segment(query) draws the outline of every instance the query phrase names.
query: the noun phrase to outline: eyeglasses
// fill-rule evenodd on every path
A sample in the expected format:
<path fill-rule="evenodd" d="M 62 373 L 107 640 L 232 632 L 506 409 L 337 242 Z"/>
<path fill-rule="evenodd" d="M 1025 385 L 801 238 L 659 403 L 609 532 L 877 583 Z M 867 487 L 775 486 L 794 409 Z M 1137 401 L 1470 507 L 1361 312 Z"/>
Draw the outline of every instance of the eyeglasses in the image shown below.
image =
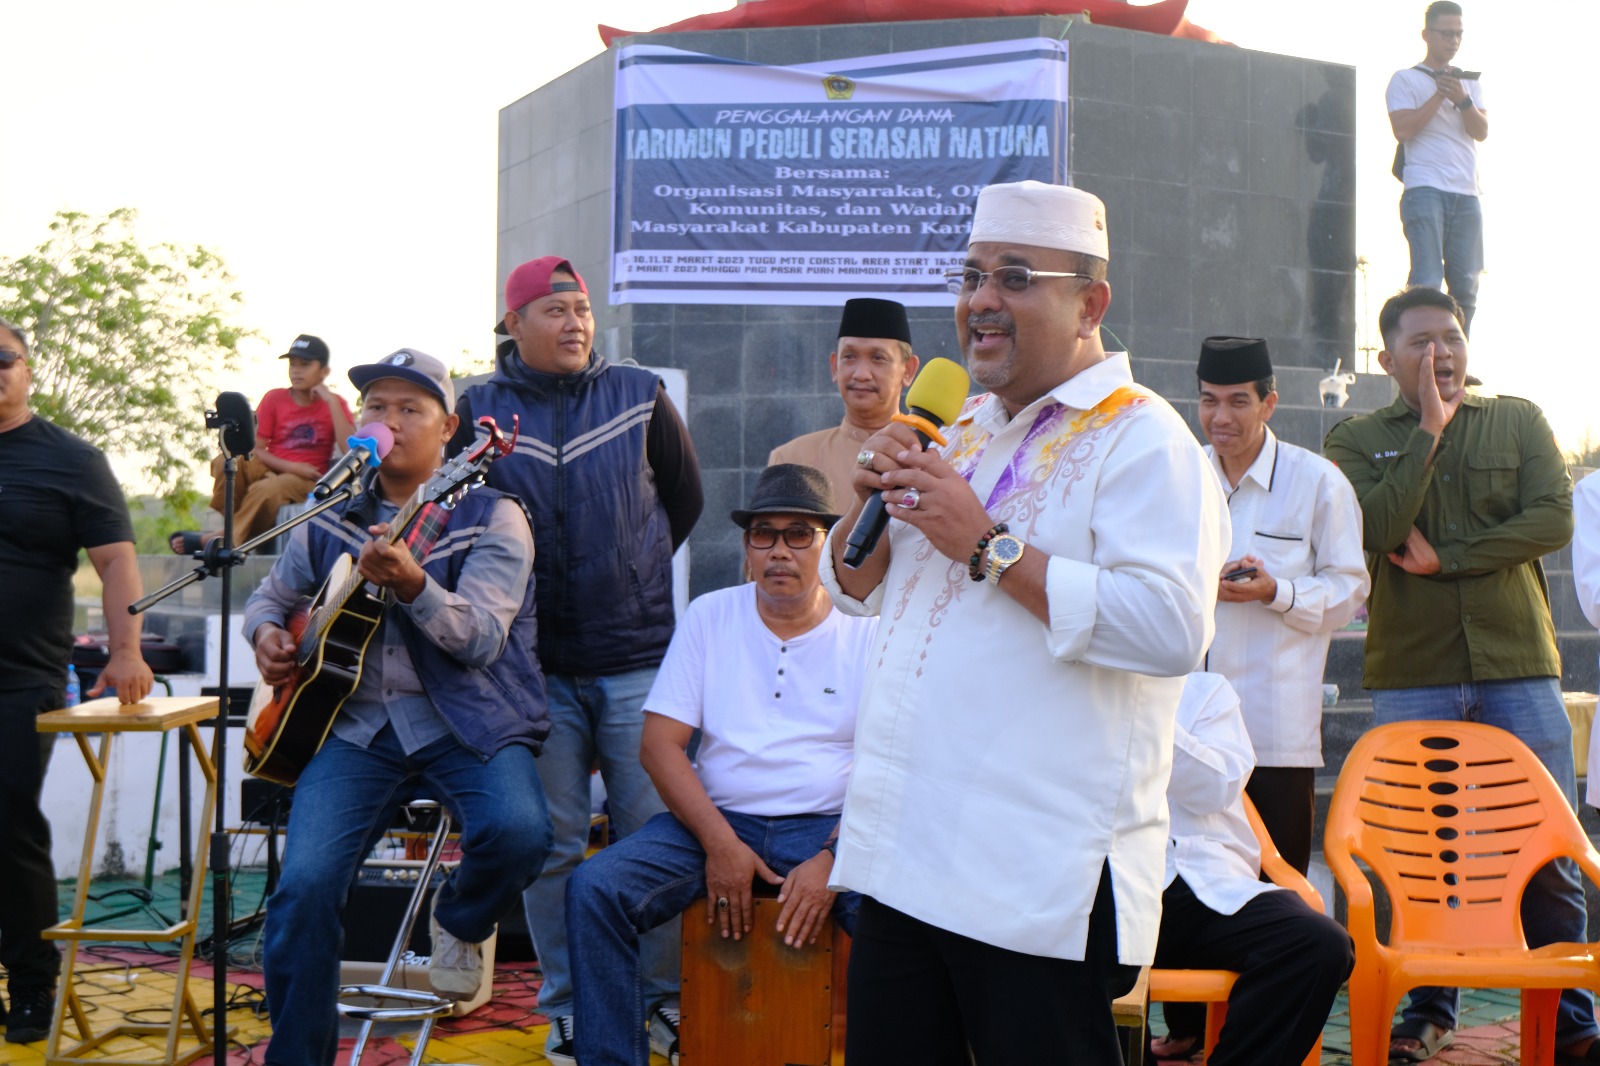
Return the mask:
<path fill-rule="evenodd" d="M 826 532 L 817 526 L 788 526 L 781 530 L 768 526 L 753 526 L 746 529 L 744 537 L 747 546 L 760 550 L 767 550 L 775 547 L 780 535 L 787 547 L 798 550 L 811 547 L 815 542 L 818 534 Z"/>
<path fill-rule="evenodd" d="M 1465 31 L 1458 29 L 1444 29 L 1430 28 L 1428 31 L 1453 40 L 1462 40 Z"/>
<path fill-rule="evenodd" d="M 943 275 L 950 292 L 958 295 L 975 293 L 990 277 L 994 278 L 1003 291 L 1010 293 L 1021 293 L 1026 291 L 1034 278 L 1078 278 L 1093 281 L 1092 275 L 1074 272 L 1037 271 L 1020 265 L 999 267 L 987 272 L 970 269 L 945 271 Z"/>
<path fill-rule="evenodd" d="M 16 363 L 25 360 L 25 355 L 21 353 L 0 349 L 0 368 L 8 369 Z"/>

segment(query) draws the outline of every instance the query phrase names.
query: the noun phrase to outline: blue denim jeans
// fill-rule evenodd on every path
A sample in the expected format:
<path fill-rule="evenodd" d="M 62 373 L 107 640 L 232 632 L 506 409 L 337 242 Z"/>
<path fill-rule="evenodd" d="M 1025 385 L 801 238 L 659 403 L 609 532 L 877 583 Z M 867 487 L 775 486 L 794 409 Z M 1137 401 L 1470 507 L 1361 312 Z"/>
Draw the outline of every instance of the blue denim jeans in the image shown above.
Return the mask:
<path fill-rule="evenodd" d="M 1571 727 L 1557 678 L 1527 678 L 1465 684 L 1371 691 L 1376 724 L 1421 720 L 1473 721 L 1498 727 L 1516 735 L 1545 765 L 1575 811 L 1577 803 Z M 1585 895 L 1577 868 L 1570 860 L 1560 859 L 1542 868 L 1530 879 L 1520 909 L 1528 945 L 1587 941 Z M 1595 1020 L 1591 993 L 1581 989 L 1563 991 L 1555 1029 L 1558 1046 L 1565 1046 L 1600 1033 Z M 1404 1017 L 1428 1021 L 1453 1030 L 1460 1002 L 1457 989 L 1424 987 L 1413 990 Z"/>
<path fill-rule="evenodd" d="M 342 936 L 341 917 L 362 861 L 386 830 L 399 806 L 417 795 L 441 800 L 456 816 L 462 854 L 459 866 L 437 893 L 436 916 L 443 927 L 464 941 L 482 942 L 542 867 L 553 836 L 531 749 L 518 745 L 505 747 L 486 762 L 447 736 L 407 756 L 388 725 L 364 749 L 330 736 L 306 768 L 296 787 L 279 885 L 267 903 L 267 918 L 263 938 L 265 987 L 274 1030 L 265 1061 L 278 1066 L 332 1066 L 338 1037 L 336 1006 Z"/>
<path fill-rule="evenodd" d="M 616 675 L 597 677 L 547 675 L 547 699 L 552 728 L 537 764 L 555 829 L 555 842 L 542 875 L 522 896 L 543 979 L 537 1006 L 548 1017 L 568 1016 L 574 1012 L 566 914 L 566 882 L 585 857 L 591 817 L 590 776 L 597 759 L 607 793 L 613 839 L 629 836 L 665 808 L 639 760 L 644 702 L 657 671 L 649 668 Z M 678 925 L 671 924 L 644 938 L 645 981 L 651 1005 L 677 997 L 680 948 Z"/>
<path fill-rule="evenodd" d="M 1475 310 L 1479 279 L 1484 263 L 1481 205 L 1478 197 L 1426 187 L 1417 187 L 1404 190 L 1400 203 L 1401 222 L 1410 250 L 1410 270 L 1407 284 L 1443 289 L 1448 282 L 1448 292 L 1462 307 L 1465 329 L 1469 331 Z"/>
<path fill-rule="evenodd" d="M 646 1033 L 647 997 L 640 959 L 641 933 L 669 924 L 706 893 L 705 852 L 697 838 L 668 812 L 653 817 L 642 829 L 598 853 L 575 872 L 568 885 L 567 915 L 571 940 L 583 946 L 571 959 L 575 992 L 575 1038 L 577 1059 L 586 1066 L 648 1066 L 650 1055 Z M 839 821 L 839 815 L 767 817 L 721 811 L 741 841 L 751 848 L 775 873 L 785 876 L 797 865 L 817 855 Z M 846 891 L 835 897 L 832 915 L 846 932 L 853 932 L 860 896 Z"/>

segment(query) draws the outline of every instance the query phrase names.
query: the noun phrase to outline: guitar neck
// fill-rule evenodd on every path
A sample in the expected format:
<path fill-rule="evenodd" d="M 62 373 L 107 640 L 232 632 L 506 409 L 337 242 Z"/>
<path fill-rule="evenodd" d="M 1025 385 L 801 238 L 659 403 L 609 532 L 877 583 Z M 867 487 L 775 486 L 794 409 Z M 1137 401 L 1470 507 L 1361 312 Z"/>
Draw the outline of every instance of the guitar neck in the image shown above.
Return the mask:
<path fill-rule="evenodd" d="M 448 519 L 449 511 L 434 503 L 428 495 L 428 486 L 424 485 L 401 508 L 390 523 L 384 538 L 388 544 L 404 543 L 413 558 L 420 562 L 439 535 Z M 366 580 L 358 570 L 353 570 L 340 588 L 325 599 L 307 626 L 308 635 L 314 633 L 319 637 L 331 624 L 339 609 L 348 602 Z"/>

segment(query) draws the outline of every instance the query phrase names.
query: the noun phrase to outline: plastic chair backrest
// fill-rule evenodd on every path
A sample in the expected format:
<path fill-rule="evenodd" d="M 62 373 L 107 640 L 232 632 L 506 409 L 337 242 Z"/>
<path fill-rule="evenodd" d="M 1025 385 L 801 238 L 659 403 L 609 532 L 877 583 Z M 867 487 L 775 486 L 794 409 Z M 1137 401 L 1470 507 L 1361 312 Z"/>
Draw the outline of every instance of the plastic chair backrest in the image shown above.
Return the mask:
<path fill-rule="evenodd" d="M 1349 869 L 1348 855 L 1362 859 L 1373 872 L 1389 896 L 1394 921 L 1388 943 L 1438 947 L 1525 948 L 1519 900 L 1532 874 L 1557 855 L 1579 855 L 1589 844 L 1562 793 L 1538 758 L 1515 736 L 1494 726 L 1450 721 L 1422 721 L 1376 726 L 1358 741 L 1344 763 L 1330 807 L 1326 842 L 1330 864 Z"/>
<path fill-rule="evenodd" d="M 1246 793 L 1242 798 L 1248 822 L 1257 840 L 1261 855 L 1261 869 L 1271 882 L 1283 888 L 1292 890 L 1319 913 L 1326 913 L 1324 901 L 1320 894 L 1304 875 L 1282 857 L 1264 824 L 1252 800 Z"/>

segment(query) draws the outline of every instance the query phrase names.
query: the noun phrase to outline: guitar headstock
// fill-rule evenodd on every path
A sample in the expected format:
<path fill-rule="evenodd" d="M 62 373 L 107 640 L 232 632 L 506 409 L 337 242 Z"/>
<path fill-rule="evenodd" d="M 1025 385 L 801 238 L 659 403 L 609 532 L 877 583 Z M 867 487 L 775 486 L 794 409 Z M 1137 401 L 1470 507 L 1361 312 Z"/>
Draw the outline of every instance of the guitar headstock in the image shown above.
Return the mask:
<path fill-rule="evenodd" d="M 484 483 L 488 467 L 495 459 L 511 453 L 520 430 L 520 416 L 513 416 L 513 428 L 511 438 L 507 439 L 492 417 L 486 415 L 478 418 L 479 434 L 478 443 L 472 448 L 461 453 L 440 467 L 418 491 L 419 502 L 434 502 L 452 508 L 471 488 Z"/>
<path fill-rule="evenodd" d="M 511 454 L 520 433 L 520 415 L 514 413 L 512 434 L 508 441 L 492 416 L 486 415 L 479 417 L 476 422 L 478 429 L 478 444 L 467 453 L 474 462 L 481 460 L 486 464 L 496 458 Z"/>

